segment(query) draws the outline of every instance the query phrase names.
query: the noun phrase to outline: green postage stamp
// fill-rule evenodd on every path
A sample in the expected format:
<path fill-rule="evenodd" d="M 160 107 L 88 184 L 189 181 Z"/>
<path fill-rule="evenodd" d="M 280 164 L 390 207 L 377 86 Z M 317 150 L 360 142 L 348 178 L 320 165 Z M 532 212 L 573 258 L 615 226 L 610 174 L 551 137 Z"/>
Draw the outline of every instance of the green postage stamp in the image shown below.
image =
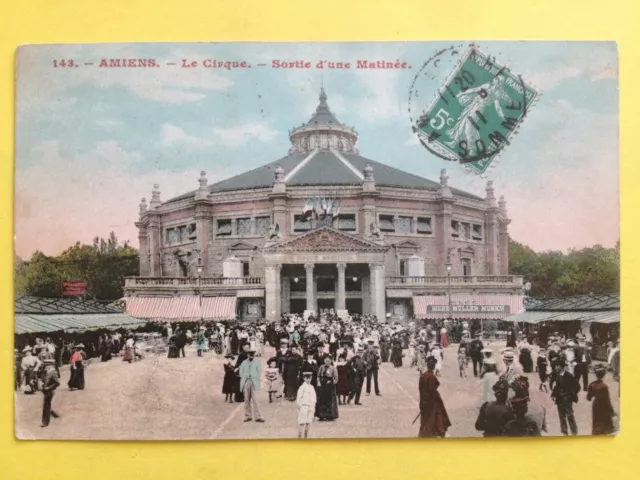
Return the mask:
<path fill-rule="evenodd" d="M 438 91 L 434 100 L 417 122 L 417 131 L 426 148 L 443 159 L 457 161 L 469 167 L 478 174 L 484 173 L 496 158 L 509 143 L 529 110 L 541 94 L 505 67 L 495 62 L 495 58 L 485 55 L 473 46 L 461 59 Z"/>

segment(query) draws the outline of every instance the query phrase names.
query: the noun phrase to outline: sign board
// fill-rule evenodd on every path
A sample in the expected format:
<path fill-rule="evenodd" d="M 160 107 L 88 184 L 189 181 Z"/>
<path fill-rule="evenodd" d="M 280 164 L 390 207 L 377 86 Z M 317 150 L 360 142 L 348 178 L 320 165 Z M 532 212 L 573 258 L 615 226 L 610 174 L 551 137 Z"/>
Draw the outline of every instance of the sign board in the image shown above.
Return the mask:
<path fill-rule="evenodd" d="M 81 296 L 85 295 L 86 291 L 86 286 L 84 282 L 80 281 L 73 281 L 69 282 L 62 282 L 62 296 Z"/>
<path fill-rule="evenodd" d="M 510 314 L 510 305 L 451 305 L 451 313 L 503 313 Z M 427 313 L 449 313 L 449 305 L 427 305 Z"/>

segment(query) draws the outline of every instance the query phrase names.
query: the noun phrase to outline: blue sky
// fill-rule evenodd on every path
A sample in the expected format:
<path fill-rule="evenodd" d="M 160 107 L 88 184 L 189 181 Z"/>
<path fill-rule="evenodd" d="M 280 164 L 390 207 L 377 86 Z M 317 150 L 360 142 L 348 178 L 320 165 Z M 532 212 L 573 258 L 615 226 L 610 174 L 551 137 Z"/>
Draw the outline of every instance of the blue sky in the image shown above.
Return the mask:
<path fill-rule="evenodd" d="M 341 122 L 357 127 L 361 155 L 436 180 L 442 168 L 448 168 L 451 185 L 483 195 L 486 179 L 494 180 L 497 194 L 505 195 L 512 223 L 510 229 L 513 237 L 539 250 L 579 248 L 597 243 L 612 245 L 619 239 L 618 184 L 618 77 L 617 51 L 615 43 L 575 42 L 477 42 L 478 47 L 543 93 L 496 165 L 482 179 L 428 153 L 413 137 L 408 109 L 410 86 L 423 63 L 441 49 L 455 45 L 462 54 L 469 42 L 424 42 L 420 43 L 225 43 L 48 45 L 23 47 L 18 54 L 16 162 L 16 249 L 20 256 L 29 257 L 36 248 L 53 255 L 78 240 L 87 242 L 114 229 L 120 238 L 138 244 L 134 224 L 141 196 L 149 198 L 152 184 L 160 183 L 163 200 L 196 188 L 199 170 L 206 170 L 210 183 L 272 161 L 288 153 L 288 130 L 306 121 L 315 108 L 321 81 L 328 95 L 328 103 Z M 272 60 L 309 60 L 313 67 L 320 60 L 352 62 L 362 59 L 408 62 L 413 68 L 404 70 L 367 70 L 271 69 Z M 417 78 L 411 104 L 414 119 L 428 105 L 458 58 L 450 56 Z M 184 58 L 247 61 L 253 68 L 235 70 L 171 67 L 164 64 Z M 155 58 L 163 66 L 149 69 L 98 68 L 100 58 Z M 54 58 L 96 63 L 76 68 L 52 68 Z"/>

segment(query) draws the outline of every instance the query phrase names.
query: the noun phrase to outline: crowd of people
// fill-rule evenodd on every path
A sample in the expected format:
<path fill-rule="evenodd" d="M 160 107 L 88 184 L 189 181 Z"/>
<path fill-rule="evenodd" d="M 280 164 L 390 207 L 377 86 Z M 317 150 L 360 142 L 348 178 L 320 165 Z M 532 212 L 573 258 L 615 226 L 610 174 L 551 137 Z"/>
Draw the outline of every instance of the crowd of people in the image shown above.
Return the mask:
<path fill-rule="evenodd" d="M 194 344 L 198 357 L 210 351 L 224 357 L 222 391 L 226 403 L 244 402 L 245 421 L 265 422 L 259 406 L 259 392 L 265 388 L 269 402 L 291 402 L 297 406 L 300 437 L 308 437 L 310 426 L 314 420 L 332 422 L 339 419 L 339 408 L 344 405 L 362 405 L 362 393 L 382 395 L 378 374 L 381 364 L 389 362 L 397 369 L 408 365 L 419 373 L 420 419 L 419 437 L 443 437 L 452 424 L 439 391 L 445 350 L 452 345 L 456 350 L 460 377 L 466 378 L 469 363 L 474 377 L 480 380 L 479 409 L 475 428 L 486 436 L 535 436 L 547 431 L 545 408 L 533 403 L 529 395 L 530 382 L 535 372 L 539 380 L 539 390 L 550 395 L 557 408 L 561 432 L 565 435 L 579 433 L 573 409 L 581 390 L 586 391 L 586 399 L 593 402 L 593 434 L 613 434 L 615 417 L 607 384 L 603 380 L 607 369 L 601 364 L 593 364 L 587 339 L 581 334 L 570 340 L 557 333 L 549 337 L 546 345 L 537 345 L 512 327 L 506 335 L 506 347 L 496 351 L 485 340 L 476 325 L 457 321 L 392 324 L 372 316 L 353 315 L 343 319 L 326 313 L 317 316 L 283 315 L 279 321 L 268 324 L 261 322 L 246 326 L 231 322 L 198 322 L 164 326 L 169 359 L 186 357 L 185 346 Z M 51 408 L 53 393 L 59 384 L 59 352 L 54 342 L 47 338 L 26 346 L 16 372 L 16 390 L 24 380 L 28 394 L 41 390 L 45 394 L 42 423 L 45 427 L 56 414 Z M 133 362 L 141 356 L 132 332 L 101 334 L 97 348 L 101 361 L 110 361 L 113 356 L 121 356 L 124 362 Z M 84 370 L 89 362 L 82 342 L 65 347 L 72 350 L 68 360 L 70 371 L 69 390 L 84 390 Z M 608 361 L 615 380 L 619 381 L 619 341 L 610 349 Z M 260 359 L 268 345 L 276 350 L 265 362 L 264 378 Z M 588 375 L 593 370 L 597 380 L 589 384 Z"/>

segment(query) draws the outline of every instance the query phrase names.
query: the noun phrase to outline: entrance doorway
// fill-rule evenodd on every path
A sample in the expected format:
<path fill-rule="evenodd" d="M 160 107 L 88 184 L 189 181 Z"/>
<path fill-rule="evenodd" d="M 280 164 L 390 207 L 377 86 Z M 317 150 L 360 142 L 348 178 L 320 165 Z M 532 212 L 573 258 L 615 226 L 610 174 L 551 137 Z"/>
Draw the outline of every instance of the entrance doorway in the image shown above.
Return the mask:
<path fill-rule="evenodd" d="M 318 313 L 322 313 L 326 310 L 327 312 L 335 308 L 335 299 L 331 298 L 328 299 L 326 298 L 322 299 L 318 299 L 317 302 L 318 309 Z"/>
<path fill-rule="evenodd" d="M 363 311 L 362 306 L 362 299 L 358 298 L 347 298 L 345 304 L 346 308 L 350 315 L 351 314 L 358 314 L 362 315 Z"/>
<path fill-rule="evenodd" d="M 302 315 L 304 312 L 306 308 L 306 299 L 293 298 L 295 299 L 290 299 L 290 312 L 293 313 Z"/>

